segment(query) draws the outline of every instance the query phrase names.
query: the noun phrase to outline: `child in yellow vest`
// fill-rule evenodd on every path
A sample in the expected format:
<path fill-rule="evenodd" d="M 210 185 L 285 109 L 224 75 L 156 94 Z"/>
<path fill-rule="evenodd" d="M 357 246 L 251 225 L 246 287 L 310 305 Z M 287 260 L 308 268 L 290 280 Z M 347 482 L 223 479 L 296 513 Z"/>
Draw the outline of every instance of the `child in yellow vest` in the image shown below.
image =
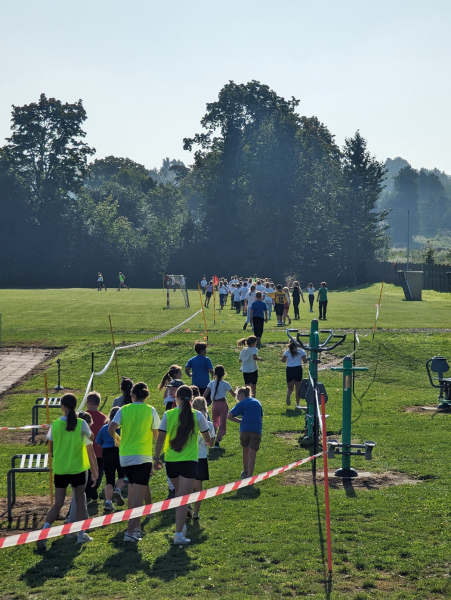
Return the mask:
<path fill-rule="evenodd" d="M 65 499 L 67 487 L 71 484 L 75 495 L 77 520 L 85 520 L 85 498 L 84 493 L 90 464 L 85 442 L 85 437 L 93 441 L 94 437 L 87 423 L 77 417 L 75 410 L 77 403 L 76 397 L 72 394 L 65 394 L 61 399 L 61 409 L 63 416 L 53 422 L 46 437 L 50 441 L 49 453 L 53 451 L 53 467 L 55 491 L 55 501 L 46 518 L 44 529 L 50 528 L 53 522 L 58 518 Z M 80 544 L 93 540 L 85 531 L 80 531 L 76 541 Z M 46 550 L 46 540 L 38 540 L 37 545 L 38 549 Z M 97 473 L 93 473 L 94 479 L 98 478 Z"/>
<path fill-rule="evenodd" d="M 142 506 L 148 489 L 149 480 L 152 473 L 152 455 L 153 439 L 157 438 L 160 421 L 158 413 L 155 408 L 144 403 L 150 394 L 146 383 L 141 382 L 134 385 L 131 393 L 132 403 L 122 407 L 116 414 L 108 427 L 108 432 L 113 439 L 117 428 L 121 427 L 121 439 L 119 449 L 120 464 L 129 482 L 128 489 L 128 508 L 131 509 Z M 128 520 L 128 528 L 124 535 L 124 542 L 139 542 L 142 537 L 142 531 L 140 527 L 140 517 Z"/>
<path fill-rule="evenodd" d="M 178 388 L 176 395 L 176 408 L 165 412 L 161 421 L 155 452 L 154 469 L 159 470 L 163 468 L 160 458 L 160 454 L 164 446 L 166 469 L 168 475 L 175 488 L 175 497 L 182 496 L 193 493 L 198 467 L 198 434 L 200 433 L 207 444 L 211 441 L 208 423 L 204 415 L 200 412 L 192 409 L 191 403 L 192 399 L 192 391 L 190 387 L 184 385 Z M 174 537 L 174 544 L 188 544 L 191 540 L 186 537 L 186 527 L 185 523 L 188 507 L 184 505 L 176 508 L 176 531 Z"/>

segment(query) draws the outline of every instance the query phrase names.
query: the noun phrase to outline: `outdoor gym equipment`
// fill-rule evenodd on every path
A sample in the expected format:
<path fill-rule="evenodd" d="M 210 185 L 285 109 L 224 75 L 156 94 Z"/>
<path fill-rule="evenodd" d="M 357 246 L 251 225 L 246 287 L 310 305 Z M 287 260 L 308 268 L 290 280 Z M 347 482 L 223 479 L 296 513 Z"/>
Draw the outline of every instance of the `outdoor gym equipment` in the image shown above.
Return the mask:
<path fill-rule="evenodd" d="M 426 362 L 426 366 L 431 386 L 440 390 L 440 393 L 438 397 L 439 403 L 438 408 L 445 409 L 451 409 L 451 378 L 445 378 L 443 374 L 449 371 L 449 366 L 445 357 L 439 356 L 434 356 Z M 432 377 L 432 373 L 438 373 L 438 377 Z M 438 381 L 438 385 L 433 382 Z"/>
<path fill-rule="evenodd" d="M 372 460 L 372 451 L 376 444 L 375 442 L 367 441 L 362 444 L 351 444 L 351 437 L 352 397 L 352 380 L 353 372 L 360 371 L 368 371 L 368 367 L 353 367 L 352 359 L 350 356 L 346 356 L 343 361 L 343 367 L 331 367 L 332 371 L 343 371 L 343 399 L 342 422 L 342 440 L 340 444 L 337 440 L 328 440 L 328 457 L 332 459 L 337 455 L 342 454 L 342 467 L 335 472 L 335 476 L 345 478 L 351 478 L 359 476 L 357 471 L 351 467 L 351 455 L 364 455 L 366 460 Z M 356 448 L 356 452 L 351 450 Z"/>
<path fill-rule="evenodd" d="M 318 364 L 321 363 L 319 356 L 322 352 L 329 351 L 334 349 L 345 341 L 347 335 L 335 335 L 332 330 L 321 330 L 321 333 L 328 333 L 327 338 L 321 345 L 319 339 L 318 320 L 314 318 L 311 322 L 310 334 L 303 334 L 294 329 L 287 329 L 286 332 L 290 340 L 306 351 L 310 352 L 309 369 L 309 378 L 302 381 L 299 393 L 300 397 L 307 401 L 306 418 L 306 435 L 301 443 L 304 445 L 314 445 L 314 453 L 317 453 L 319 433 L 318 421 L 320 417 L 317 413 L 317 407 L 315 399 L 315 393 L 320 399 L 320 394 L 325 394 L 325 399 L 327 402 L 327 394 L 325 390 L 324 385 L 318 382 Z M 338 338 L 337 342 L 328 347 L 327 345 L 332 338 Z M 309 341 L 308 345 L 304 344 L 300 338 L 307 337 Z M 296 333 L 296 340 L 292 337 L 291 333 Z"/>

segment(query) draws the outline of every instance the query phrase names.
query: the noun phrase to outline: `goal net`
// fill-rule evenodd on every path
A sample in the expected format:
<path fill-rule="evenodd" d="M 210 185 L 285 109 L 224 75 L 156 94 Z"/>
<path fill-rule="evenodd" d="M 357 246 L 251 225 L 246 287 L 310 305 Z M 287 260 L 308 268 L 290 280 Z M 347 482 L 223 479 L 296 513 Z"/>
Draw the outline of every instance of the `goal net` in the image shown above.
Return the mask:
<path fill-rule="evenodd" d="M 190 308 L 188 292 L 186 285 L 186 278 L 182 275 L 175 275 L 166 275 L 166 308 Z"/>

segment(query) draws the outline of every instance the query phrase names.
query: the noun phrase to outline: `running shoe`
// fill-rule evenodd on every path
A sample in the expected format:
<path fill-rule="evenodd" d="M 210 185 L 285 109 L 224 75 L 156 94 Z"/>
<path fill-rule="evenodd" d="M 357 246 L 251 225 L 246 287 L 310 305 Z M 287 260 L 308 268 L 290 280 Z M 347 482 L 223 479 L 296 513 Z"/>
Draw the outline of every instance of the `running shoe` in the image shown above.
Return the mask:
<path fill-rule="evenodd" d="M 77 539 L 77 544 L 82 544 L 87 543 L 93 541 L 93 538 L 89 536 L 86 532 L 80 532 Z"/>
<path fill-rule="evenodd" d="M 124 535 L 124 542 L 132 542 L 137 543 L 141 541 L 141 538 L 135 535 L 135 533 L 131 534 L 130 534 L 127 532 L 125 532 Z"/>
<path fill-rule="evenodd" d="M 286 400 L 287 407 L 288 406 L 292 405 L 291 404 L 291 398 L 287 397 Z"/>
<path fill-rule="evenodd" d="M 111 500 L 105 500 L 104 505 L 104 509 L 106 512 L 110 512 L 114 510 L 113 504 Z"/>
<path fill-rule="evenodd" d="M 45 539 L 41 540 L 39 540 L 36 542 L 37 548 L 38 550 L 45 551 L 47 548 L 47 540 Z"/>
<path fill-rule="evenodd" d="M 193 520 L 199 520 L 200 518 L 200 517 L 199 513 L 194 513 L 193 516 Z"/>
<path fill-rule="evenodd" d="M 247 326 L 247 322 L 245 322 L 243 326 L 243 330 L 246 330 Z"/>
<path fill-rule="evenodd" d="M 190 543 L 191 541 L 191 539 L 187 538 L 182 534 L 184 533 L 177 533 L 177 531 L 174 535 L 174 539 L 173 544 L 176 545 L 185 545 Z"/>
<path fill-rule="evenodd" d="M 113 501 L 119 506 L 123 506 L 124 504 L 124 500 L 122 496 L 121 492 L 119 489 L 115 489 L 115 490 L 113 494 Z"/>
<path fill-rule="evenodd" d="M 135 528 L 133 532 L 133 535 L 141 539 L 143 538 L 143 530 L 142 532 L 141 528 Z"/>
<path fill-rule="evenodd" d="M 246 478 L 247 478 L 247 471 L 245 471 L 243 470 L 240 475 L 240 479 L 242 480 Z"/>

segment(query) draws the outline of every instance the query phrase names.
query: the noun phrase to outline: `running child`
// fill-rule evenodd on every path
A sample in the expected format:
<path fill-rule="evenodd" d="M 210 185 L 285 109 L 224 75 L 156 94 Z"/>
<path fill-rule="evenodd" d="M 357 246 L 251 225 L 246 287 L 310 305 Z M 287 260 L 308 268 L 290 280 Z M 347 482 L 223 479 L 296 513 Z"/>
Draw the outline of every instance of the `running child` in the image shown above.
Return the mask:
<path fill-rule="evenodd" d="M 228 406 L 225 394 L 229 393 L 235 398 L 235 393 L 228 382 L 224 381 L 225 371 L 223 365 L 217 365 L 214 370 L 214 380 L 209 383 L 203 395 L 205 399 L 210 399 L 209 404 L 212 404 L 212 413 L 213 423 L 216 433 L 216 439 L 214 447 L 219 448 L 222 439 L 226 433 L 227 422 Z"/>
<path fill-rule="evenodd" d="M 101 427 L 96 437 L 96 442 L 102 449 L 103 466 L 106 478 L 104 510 L 108 512 L 114 511 L 113 502 L 118 506 L 124 506 L 124 500 L 121 492 L 124 486 L 124 471 L 120 464 L 119 450 L 120 432 L 120 428 L 116 429 L 116 434 L 113 438 L 108 431 L 109 425 L 114 418 L 116 414 L 120 409 L 119 407 L 113 407 L 109 413 L 108 422 Z"/>
<path fill-rule="evenodd" d="M 131 396 L 131 392 L 133 387 L 133 381 L 129 378 L 123 377 L 121 383 L 120 388 L 122 392 L 122 395 L 118 397 L 113 400 L 113 407 L 121 407 L 125 405 L 131 404 L 132 400 Z"/>
<path fill-rule="evenodd" d="M 212 422 L 208 420 L 207 404 L 204 397 L 194 397 L 193 404 L 192 403 L 193 409 L 199 411 L 207 420 L 209 428 L 210 440 L 207 444 L 201 434 L 198 435 L 198 455 L 197 472 L 194 491 L 202 491 L 204 481 L 208 481 L 209 477 L 208 458 L 207 447 L 212 447 L 215 436 L 216 436 L 214 427 Z M 197 501 L 194 505 L 194 510 L 193 519 L 198 521 L 201 501 Z"/>
<path fill-rule="evenodd" d="M 49 453 L 53 452 L 53 466 L 55 493 L 55 499 L 54 504 L 47 514 L 43 529 L 50 528 L 53 522 L 58 518 L 64 502 L 68 485 L 72 486 L 76 503 L 76 519 L 82 521 L 85 517 L 85 498 L 84 494 L 88 471 L 90 466 L 85 440 L 86 438 L 92 441 L 94 437 L 87 423 L 83 420 L 78 418 L 75 410 L 77 403 L 76 397 L 72 394 L 64 394 L 61 399 L 61 411 L 64 415 L 53 422 L 47 434 L 49 442 Z M 77 538 L 77 543 L 82 544 L 93 540 L 86 532 L 80 531 Z M 37 541 L 37 549 L 46 550 L 47 539 Z"/>
<path fill-rule="evenodd" d="M 226 301 L 228 293 L 227 287 L 223 281 L 220 281 L 219 286 L 220 311 L 224 309 L 222 308 L 226 305 Z"/>
<path fill-rule="evenodd" d="M 104 280 L 102 275 L 101 272 L 98 272 L 97 283 L 98 287 L 97 290 L 100 291 L 104 288 L 106 292 L 107 290 L 107 289 L 104 283 Z"/>
<path fill-rule="evenodd" d="M 284 313 L 284 307 L 287 300 L 286 295 L 282 288 L 282 284 L 277 284 L 275 292 L 266 292 L 266 296 L 274 299 L 274 305 L 275 311 L 277 318 L 277 326 L 283 326 L 282 320 Z"/>
<path fill-rule="evenodd" d="M 166 469 L 167 474 L 170 478 L 176 490 L 176 497 L 186 495 L 193 492 L 197 475 L 199 451 L 198 444 L 198 434 L 200 433 L 207 444 L 210 442 L 209 425 L 204 415 L 197 410 L 193 410 L 191 405 L 192 397 L 192 390 L 187 386 L 182 386 L 177 390 L 176 399 L 177 407 L 170 411 L 165 412 L 161 421 L 158 437 L 155 449 L 154 470 L 160 470 L 164 467 L 159 457 L 164 446 Z M 186 527 L 185 523 L 188 509 L 187 505 L 176 507 L 176 529 L 174 537 L 174 545 L 189 544 L 191 540 L 186 537 Z"/>
<path fill-rule="evenodd" d="M 97 391 L 93 391 L 88 394 L 86 402 L 87 402 L 87 408 L 86 412 L 91 415 L 92 421 L 90 428 L 95 438 L 102 427 L 107 421 L 106 415 L 99 410 L 101 400 L 101 396 Z M 95 441 L 93 444 L 93 450 L 97 461 L 98 469 L 98 476 L 96 481 L 94 490 L 97 490 L 101 484 L 104 472 L 102 454 L 102 449 Z M 92 499 L 97 499 L 97 494 L 96 492 Z"/>
<path fill-rule="evenodd" d="M 283 321 L 283 325 L 287 324 L 286 323 L 286 318 L 288 318 L 288 323 L 291 324 L 291 319 L 288 314 L 291 302 L 291 299 L 288 287 L 283 287 L 283 292 L 285 293 L 286 299 L 284 304 Z"/>
<path fill-rule="evenodd" d="M 213 293 L 213 283 L 211 280 L 206 288 L 206 297 L 205 301 L 204 306 L 208 308 L 210 303 L 211 297 Z"/>
<path fill-rule="evenodd" d="M 239 362 L 241 365 L 241 370 L 243 374 L 245 385 L 249 385 L 251 389 L 253 398 L 255 397 L 258 378 L 258 361 L 263 361 L 263 359 L 258 356 L 257 341 L 257 337 L 253 335 L 246 338 L 240 339 L 237 343 L 238 346 L 247 346 L 240 351 Z"/>
<path fill-rule="evenodd" d="M 250 318 L 254 333 L 257 339 L 257 346 L 259 347 L 261 343 L 261 338 L 263 334 L 264 327 L 264 323 L 268 323 L 267 309 L 267 305 L 262 299 L 262 292 L 257 292 L 255 297 L 255 301 L 251 304 L 250 311 Z"/>
<path fill-rule="evenodd" d="M 108 427 L 108 432 L 113 439 L 117 428 L 121 425 L 121 441 L 119 449 L 120 464 L 128 481 L 128 508 L 130 509 L 142 506 L 144 499 L 148 502 L 149 487 L 149 480 L 152 473 L 152 453 L 153 439 L 157 438 L 160 421 L 158 413 L 155 408 L 145 403 L 149 395 L 149 390 L 145 383 L 141 382 L 134 385 L 132 391 L 132 403 L 123 406 L 116 414 Z M 128 526 L 124 536 L 124 542 L 138 543 L 143 535 L 140 525 L 140 517 L 128 520 Z"/>
<path fill-rule="evenodd" d="M 123 273 L 121 272 L 119 272 L 119 277 L 118 275 L 119 282 L 119 286 L 117 291 L 120 291 L 122 287 L 123 287 L 129 290 L 130 289 L 125 283 L 125 277 Z"/>
<path fill-rule="evenodd" d="M 282 363 L 286 363 L 286 378 L 287 384 L 286 403 L 289 407 L 291 404 L 291 396 L 294 388 L 295 389 L 296 409 L 300 409 L 299 389 L 303 378 L 303 373 L 302 364 L 306 364 L 308 361 L 305 351 L 301 348 L 297 346 L 296 342 L 291 341 L 288 345 L 281 359 Z"/>
<path fill-rule="evenodd" d="M 204 293 L 205 295 L 205 290 L 207 283 L 207 282 L 205 278 L 205 274 L 204 276 L 200 283 L 203 295 Z"/>
<path fill-rule="evenodd" d="M 241 310 L 241 284 L 239 283 L 237 284 L 236 284 L 234 289 L 233 292 L 233 303 L 235 307 L 236 313 L 239 314 Z"/>
<path fill-rule="evenodd" d="M 313 312 L 314 296 L 315 289 L 312 283 L 309 283 L 306 289 L 306 290 L 308 293 L 309 305 L 310 307 L 309 312 Z"/>
<path fill-rule="evenodd" d="M 170 388 L 170 382 L 174 380 L 181 380 L 182 376 L 182 367 L 174 364 L 170 366 L 168 371 L 166 372 L 158 386 L 159 391 L 164 391 L 163 402 L 164 400 L 165 410 L 172 408 L 172 403 L 175 399 L 175 394 L 171 397 Z M 169 402 L 171 405 L 169 408 L 166 406 Z"/>
<path fill-rule="evenodd" d="M 240 441 L 243 451 L 243 470 L 240 475 L 241 479 L 253 476 L 256 459 L 256 454 L 259 450 L 262 436 L 263 414 L 262 406 L 258 400 L 250 396 L 250 387 L 237 388 L 237 395 L 238 403 L 231 410 L 228 415 L 228 419 L 232 421 L 240 424 Z M 241 414 L 242 418 L 238 418 Z"/>
<path fill-rule="evenodd" d="M 206 356 L 207 352 L 207 344 L 203 342 L 197 341 L 195 343 L 194 349 L 197 355 L 189 359 L 185 367 L 185 372 L 188 377 L 192 378 L 192 384 L 198 386 L 201 396 L 204 393 L 210 381 L 210 375 L 213 375 L 213 366 L 211 360 Z"/>
<path fill-rule="evenodd" d="M 299 321 L 300 316 L 299 311 L 299 306 L 301 298 L 304 304 L 305 302 L 304 297 L 298 281 L 294 281 L 293 283 L 292 296 L 294 312 L 294 319 Z"/>

